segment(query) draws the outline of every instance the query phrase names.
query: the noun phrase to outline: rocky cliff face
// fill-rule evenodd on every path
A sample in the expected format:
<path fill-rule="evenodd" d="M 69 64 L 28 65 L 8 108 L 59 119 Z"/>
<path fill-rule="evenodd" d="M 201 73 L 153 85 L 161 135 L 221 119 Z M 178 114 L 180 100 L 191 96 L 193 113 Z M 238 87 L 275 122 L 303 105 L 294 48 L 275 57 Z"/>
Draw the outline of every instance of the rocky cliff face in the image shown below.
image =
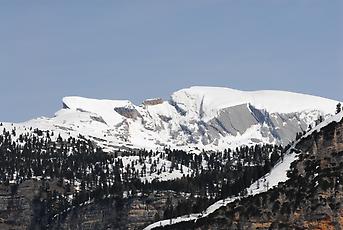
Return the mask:
<path fill-rule="evenodd" d="M 172 192 L 160 192 L 151 194 L 148 196 L 137 197 L 123 200 L 113 199 L 105 199 L 102 201 L 78 207 L 54 220 L 50 227 L 52 229 L 74 230 L 78 229 L 82 230 L 105 229 L 136 230 L 141 229 L 145 226 L 158 220 L 162 217 L 168 201 L 175 204 L 185 198 Z"/>
<path fill-rule="evenodd" d="M 39 185 L 35 182 L 31 181 L 26 181 L 18 185 L 0 185 L 0 229 L 30 229 L 35 229 L 35 222 L 40 218 L 38 214 L 40 209 L 36 204 L 35 196 L 37 195 Z"/>
<path fill-rule="evenodd" d="M 218 210 L 210 215 L 206 218 L 199 219 L 195 222 L 185 222 L 171 226 L 167 226 L 160 229 L 343 229 L 343 223 L 343 119 L 339 122 L 333 122 L 324 127 L 318 132 L 316 131 L 301 140 L 296 146 L 296 151 L 299 151 L 299 159 L 292 163 L 291 168 L 288 174 L 289 180 L 284 183 L 280 183 L 278 187 L 272 189 L 267 192 L 254 196 L 250 196 L 241 200 L 236 201 Z"/>
<path fill-rule="evenodd" d="M 248 140 L 252 143 L 258 143 L 263 142 L 263 140 L 271 142 L 275 141 L 281 144 L 286 145 L 295 138 L 294 134 L 306 130 L 308 125 L 304 120 L 300 118 L 301 114 L 299 113 L 290 113 L 286 114 L 272 113 L 262 110 L 260 110 L 249 104 L 244 104 L 222 109 L 221 109 L 216 117 L 210 120 L 206 123 L 204 123 L 205 130 L 207 130 L 207 135 L 202 139 L 202 143 L 210 143 L 213 141 L 218 141 L 221 136 L 233 135 L 234 136 L 240 135 L 245 133 L 252 127 L 257 127 L 260 137 L 253 137 Z M 197 136 L 201 136 L 200 132 Z"/>
<path fill-rule="evenodd" d="M 50 220 L 48 218 L 45 207 L 47 197 L 46 188 L 42 188 L 42 181 L 28 180 L 17 186 L 5 185 L 0 186 L 0 230 L 48 229 L 61 230 L 59 229 L 70 230 L 117 229 L 129 229 L 133 230 L 137 229 L 141 229 L 145 226 L 160 219 L 167 205 L 167 201 L 175 205 L 181 200 L 185 198 L 172 192 L 163 192 L 153 193 L 148 196 L 135 197 L 128 199 L 108 198 L 92 203 L 71 209 Z M 50 182 L 50 186 L 55 189 L 57 187 Z"/>

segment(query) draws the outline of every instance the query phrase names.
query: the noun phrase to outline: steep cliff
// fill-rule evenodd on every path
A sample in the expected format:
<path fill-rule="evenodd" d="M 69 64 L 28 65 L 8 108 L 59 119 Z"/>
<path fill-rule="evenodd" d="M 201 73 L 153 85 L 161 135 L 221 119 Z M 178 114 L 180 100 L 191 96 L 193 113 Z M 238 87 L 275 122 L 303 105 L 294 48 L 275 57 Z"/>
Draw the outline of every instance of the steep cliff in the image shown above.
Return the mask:
<path fill-rule="evenodd" d="M 173 192 L 159 192 L 157 193 L 152 193 L 149 195 L 145 195 L 138 197 L 133 197 L 129 199 L 116 199 L 110 198 L 101 200 L 101 201 L 77 207 L 55 219 L 49 227 L 49 229 L 60 230 L 84 230 L 103 229 L 134 230 L 142 229 L 146 225 L 158 220 L 162 217 L 165 209 L 169 202 L 172 202 L 175 206 L 180 200 L 184 200 L 185 198 Z"/>
<path fill-rule="evenodd" d="M 79 230 L 108 229 L 141 229 L 148 224 L 158 220 L 162 216 L 166 207 L 170 202 L 175 205 L 180 201 L 186 198 L 173 192 L 164 192 L 152 193 L 148 195 L 137 196 L 126 199 L 116 198 L 106 198 L 96 202 L 93 202 L 69 209 L 50 220 L 48 213 L 52 207 L 47 210 L 49 191 L 52 189 L 58 189 L 57 185 L 50 181 L 49 187 L 44 186 L 45 181 L 28 180 L 18 185 L 1 185 L 0 190 L 0 230 L 48 229 Z"/>

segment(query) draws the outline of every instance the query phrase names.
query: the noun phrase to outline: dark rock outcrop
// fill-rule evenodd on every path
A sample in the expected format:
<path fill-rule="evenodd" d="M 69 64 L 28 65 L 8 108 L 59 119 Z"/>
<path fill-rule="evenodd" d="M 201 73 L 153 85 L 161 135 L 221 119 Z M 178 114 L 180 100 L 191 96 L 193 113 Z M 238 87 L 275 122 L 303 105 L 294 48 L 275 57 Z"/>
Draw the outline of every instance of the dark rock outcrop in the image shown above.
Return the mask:
<path fill-rule="evenodd" d="M 47 229 L 62 230 L 70 230 L 117 229 L 119 230 L 124 229 L 141 229 L 145 226 L 154 222 L 162 218 L 167 205 L 167 201 L 171 202 L 175 205 L 184 198 L 180 195 L 173 192 L 163 192 L 153 193 L 148 196 L 135 197 L 127 199 L 115 198 L 108 198 L 95 202 L 75 207 L 59 215 L 51 220 L 49 220 L 45 209 L 47 194 L 45 189 L 42 189 L 42 181 L 28 180 L 18 185 L 0 185 L 0 230 Z M 56 189 L 57 187 L 50 181 L 50 186 Z"/>
<path fill-rule="evenodd" d="M 127 118 L 134 119 L 138 118 L 136 117 L 141 117 L 141 116 L 137 110 L 133 108 L 119 107 L 118 108 L 114 108 L 115 111 L 119 114 Z"/>

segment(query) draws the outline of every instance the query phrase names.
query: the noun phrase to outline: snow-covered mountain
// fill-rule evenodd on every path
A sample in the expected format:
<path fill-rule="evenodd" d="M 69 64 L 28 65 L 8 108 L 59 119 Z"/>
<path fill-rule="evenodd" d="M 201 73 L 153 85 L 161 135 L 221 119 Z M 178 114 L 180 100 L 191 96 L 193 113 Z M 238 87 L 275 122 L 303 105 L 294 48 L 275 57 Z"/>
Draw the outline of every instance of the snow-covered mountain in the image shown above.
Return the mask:
<path fill-rule="evenodd" d="M 148 99 L 138 106 L 127 100 L 102 100 L 77 97 L 63 97 L 63 109 L 59 110 L 53 118 L 42 117 L 15 125 L 18 131 L 33 128 L 44 130 L 50 130 L 65 136 L 84 136 L 93 140 L 101 146 L 108 149 L 125 147 L 132 148 L 144 148 L 153 149 L 167 146 L 172 148 L 191 149 L 215 149 L 232 148 L 245 144 L 269 143 L 286 144 L 294 139 L 296 133 L 303 131 L 320 116 L 328 117 L 334 113 L 337 101 L 309 95 L 280 91 L 241 91 L 227 88 L 211 87 L 192 87 L 174 92 L 168 102 L 161 99 Z"/>

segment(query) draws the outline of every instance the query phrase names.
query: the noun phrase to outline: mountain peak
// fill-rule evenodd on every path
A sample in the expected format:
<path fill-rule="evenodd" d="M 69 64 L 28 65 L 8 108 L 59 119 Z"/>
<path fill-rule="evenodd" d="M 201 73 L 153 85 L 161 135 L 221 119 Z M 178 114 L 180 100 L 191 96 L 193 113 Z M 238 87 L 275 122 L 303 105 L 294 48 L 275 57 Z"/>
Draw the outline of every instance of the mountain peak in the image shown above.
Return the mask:
<path fill-rule="evenodd" d="M 213 111 L 242 104 L 250 104 L 259 109 L 263 109 L 271 113 L 289 113 L 306 111 L 316 109 L 325 113 L 330 114 L 334 112 L 337 101 L 332 100 L 316 96 L 309 95 L 284 91 L 273 90 L 243 91 L 229 88 L 219 87 L 195 86 L 180 90 L 172 94 L 172 100 L 184 110 L 194 109 L 199 110 L 199 107 L 208 108 Z M 209 116 L 213 117 L 215 114 L 210 113 Z"/>
<path fill-rule="evenodd" d="M 56 117 L 35 119 L 24 123 L 28 127 L 33 127 L 54 132 L 77 137 L 79 134 L 91 138 L 101 146 L 107 146 L 111 152 L 111 146 L 121 146 L 154 149 L 167 146 L 179 149 L 215 149 L 219 150 L 244 145 L 252 145 L 257 143 L 286 144 L 294 138 L 296 133 L 305 131 L 309 124 L 313 124 L 319 116 L 330 116 L 335 112 L 337 101 L 309 95 L 280 91 L 267 90 L 257 91 L 244 91 L 220 87 L 196 86 L 182 89 L 172 94 L 168 103 L 159 98 L 149 99 L 139 106 L 135 105 L 130 100 L 115 100 L 95 99 L 73 96 L 63 98 L 63 109 L 56 113 Z"/>

